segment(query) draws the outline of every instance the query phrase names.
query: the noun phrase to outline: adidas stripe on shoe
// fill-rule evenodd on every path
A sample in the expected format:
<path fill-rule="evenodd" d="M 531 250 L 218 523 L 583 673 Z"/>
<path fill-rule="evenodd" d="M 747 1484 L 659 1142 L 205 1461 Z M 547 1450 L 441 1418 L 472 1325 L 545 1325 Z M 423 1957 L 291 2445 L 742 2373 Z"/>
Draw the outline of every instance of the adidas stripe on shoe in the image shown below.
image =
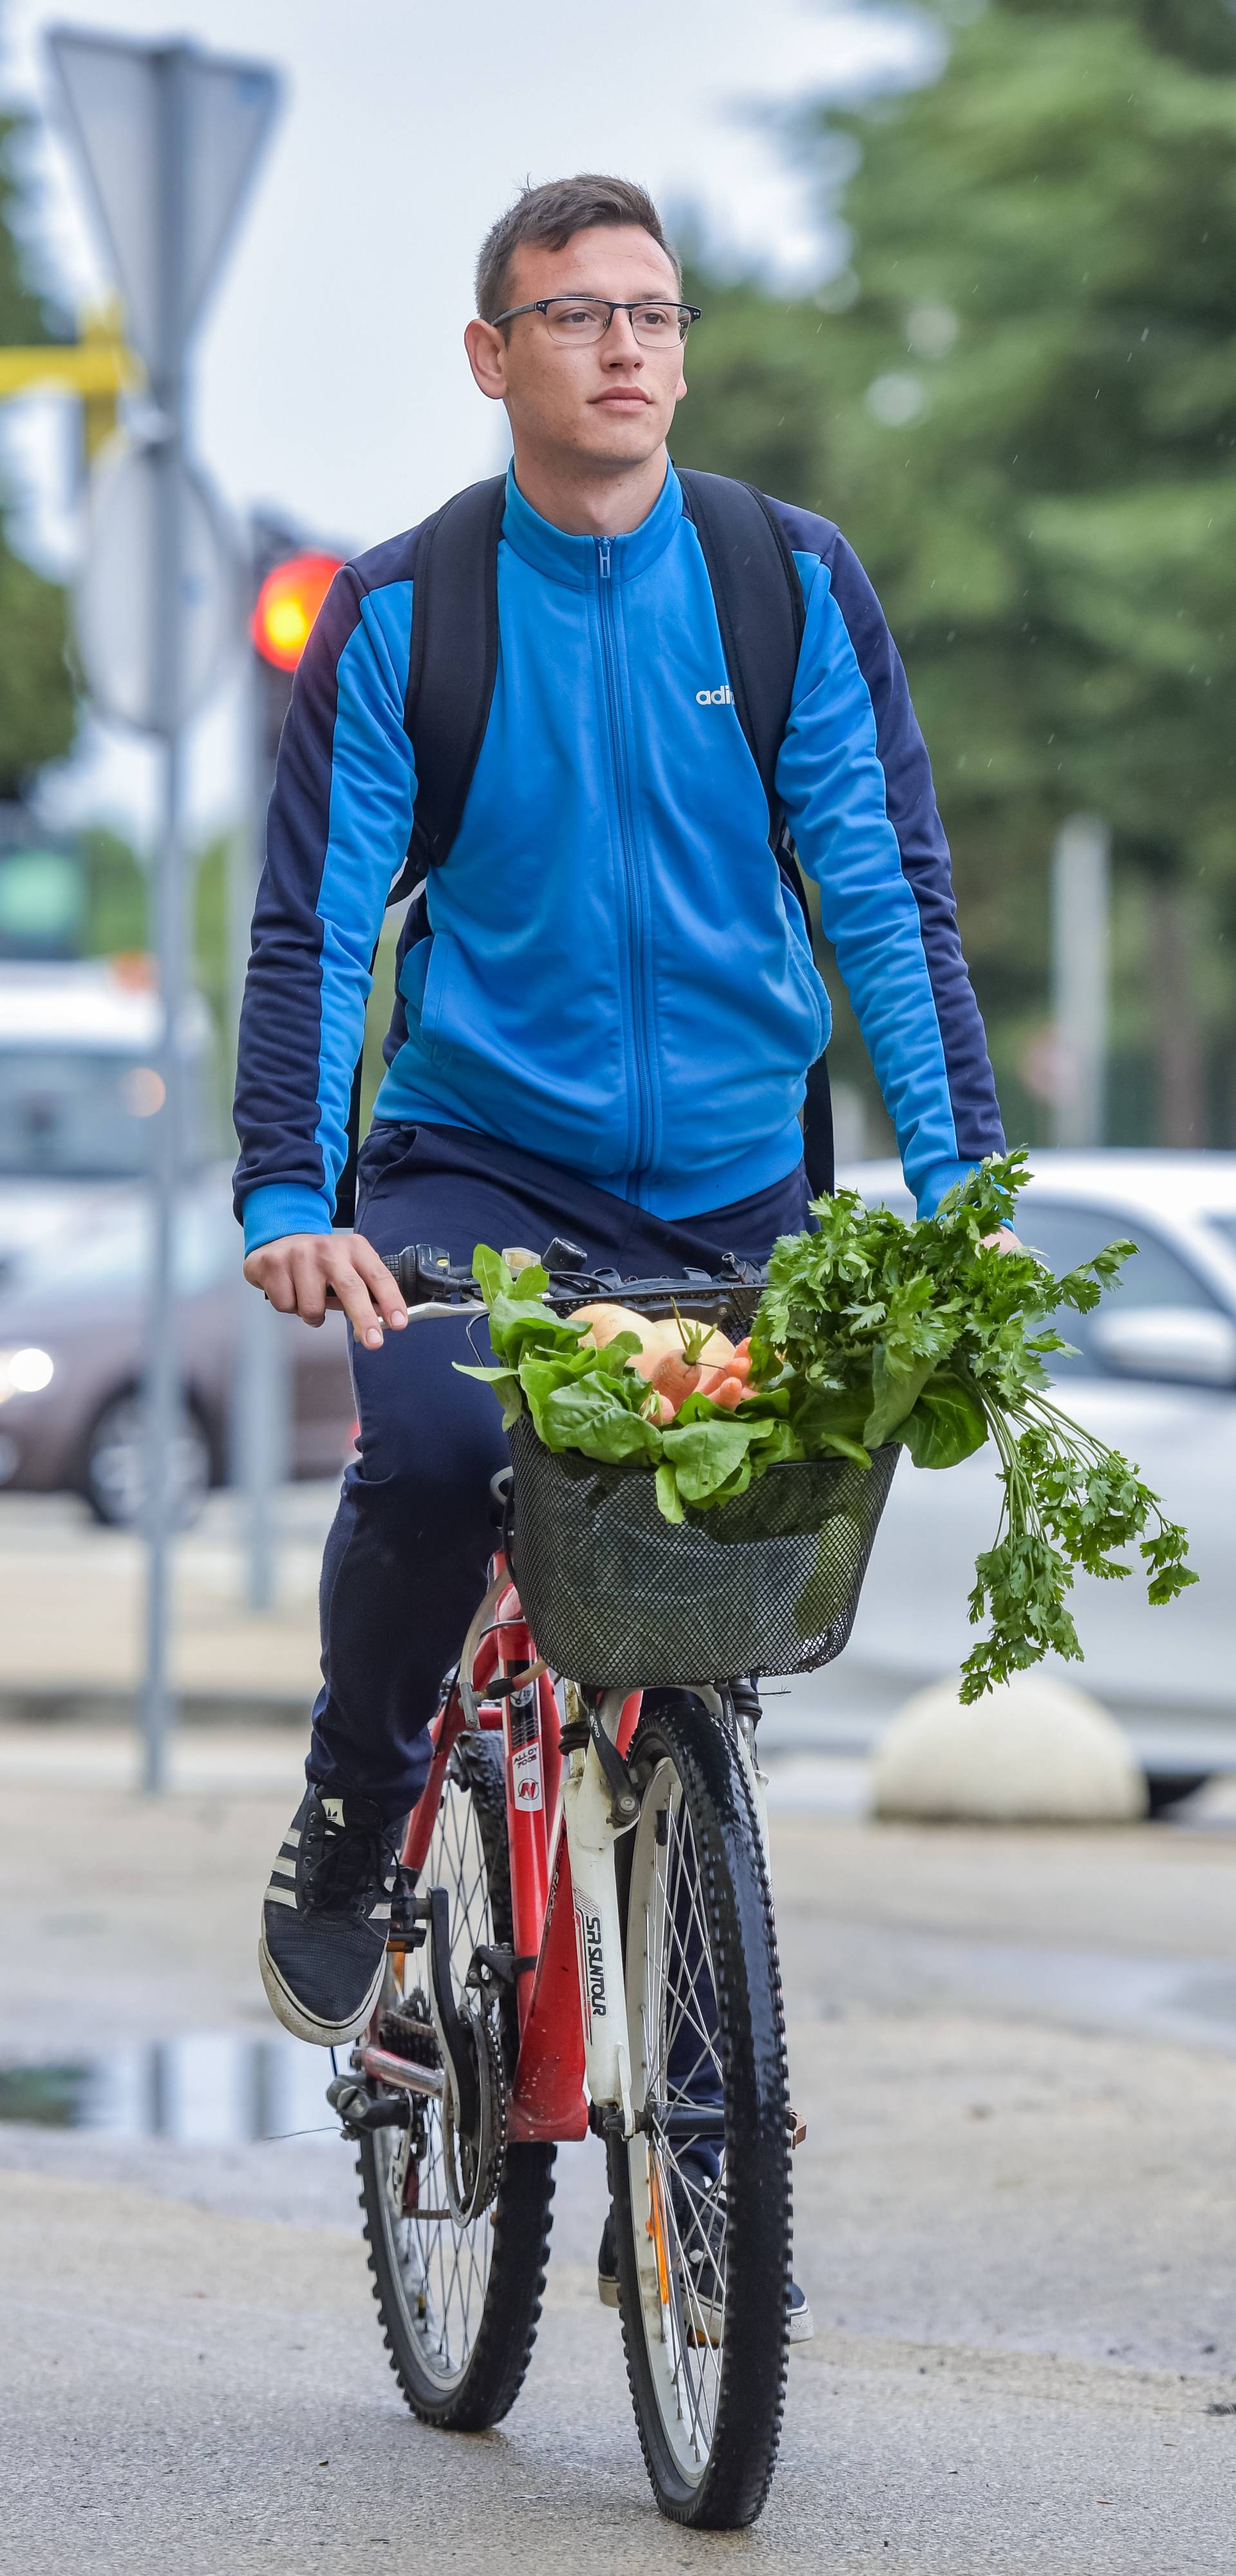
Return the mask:
<path fill-rule="evenodd" d="M 281 1841 L 264 1898 L 258 1960 L 267 1997 L 279 2021 L 298 2038 L 323 2046 L 338 2045 L 359 2035 L 369 2019 L 380 1989 L 403 1822 L 383 1822 L 377 1806 L 363 1797 L 323 1795 L 311 1784 Z"/>

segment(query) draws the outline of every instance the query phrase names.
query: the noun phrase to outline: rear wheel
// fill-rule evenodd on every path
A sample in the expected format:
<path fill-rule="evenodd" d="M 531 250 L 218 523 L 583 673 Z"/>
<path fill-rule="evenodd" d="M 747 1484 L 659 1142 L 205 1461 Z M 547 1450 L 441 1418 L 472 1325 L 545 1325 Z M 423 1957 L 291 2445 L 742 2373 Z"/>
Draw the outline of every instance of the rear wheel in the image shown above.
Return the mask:
<path fill-rule="evenodd" d="M 411 2130 L 382 2129 L 362 2137 L 358 2165 L 371 2271 L 391 2362 L 408 2405 L 418 2417 L 448 2429 L 477 2431 L 507 2413 L 523 2382 L 539 2318 L 548 2243 L 554 2148 L 520 2143 L 501 2152 L 496 2181 L 471 2220 L 461 2224 L 449 2206 L 441 2106 L 437 2100 L 413 2097 Z M 459 1995 L 476 1945 L 511 1942 L 511 1914 L 504 1778 L 498 1748 L 485 1736 L 465 1736 L 451 1754 L 440 1810 L 419 1886 L 445 1888 L 449 1897 L 453 1982 Z M 402 1973 L 390 1980 L 382 2011 L 383 2043 L 422 2062 L 439 2063 L 426 1999 L 417 1984 L 423 1952 L 409 1952 Z M 491 2025 L 494 2052 L 512 2058 L 514 2031 Z"/>
<path fill-rule="evenodd" d="M 638 1729 L 628 1759 L 642 1790 L 640 1819 L 631 1838 L 626 1916 L 626 1982 L 636 2135 L 610 2141 L 610 2166 L 620 2299 L 629 2378 L 648 2473 L 663 2513 L 696 2527 L 731 2528 L 751 2523 L 764 2503 L 774 2466 L 783 2404 L 788 2339 L 791 2232 L 790 2139 L 784 2029 L 770 1892 L 749 1781 L 732 1734 L 697 1701 L 657 1701 Z"/>

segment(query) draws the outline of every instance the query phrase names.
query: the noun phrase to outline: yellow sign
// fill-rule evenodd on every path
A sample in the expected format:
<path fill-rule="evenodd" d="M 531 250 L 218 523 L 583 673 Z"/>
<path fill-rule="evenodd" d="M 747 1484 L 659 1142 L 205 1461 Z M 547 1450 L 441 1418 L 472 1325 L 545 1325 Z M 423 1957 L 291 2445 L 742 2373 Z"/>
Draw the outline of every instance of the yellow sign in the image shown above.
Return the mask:
<path fill-rule="evenodd" d="M 0 346 L 0 402 L 31 392 L 61 392 L 82 401 L 84 440 L 87 457 L 92 459 L 115 429 L 119 396 L 142 383 L 141 364 L 121 336 L 119 308 L 114 302 L 108 309 L 86 319 L 79 342 L 28 347 Z"/>

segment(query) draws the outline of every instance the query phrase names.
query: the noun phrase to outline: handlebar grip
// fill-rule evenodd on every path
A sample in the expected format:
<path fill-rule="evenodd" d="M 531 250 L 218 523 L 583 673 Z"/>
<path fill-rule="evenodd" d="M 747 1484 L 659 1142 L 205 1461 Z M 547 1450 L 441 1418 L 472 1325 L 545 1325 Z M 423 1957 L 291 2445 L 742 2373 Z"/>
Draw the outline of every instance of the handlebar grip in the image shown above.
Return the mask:
<path fill-rule="evenodd" d="M 473 1289 L 470 1265 L 453 1265 L 447 1252 L 437 1245 L 409 1244 L 396 1254 L 383 1256 L 408 1304 L 437 1301 L 449 1304 L 461 1290 Z"/>
<path fill-rule="evenodd" d="M 415 1247 L 407 1247 L 399 1252 L 383 1256 L 385 1265 L 392 1274 L 405 1300 L 411 1304 L 415 1270 Z"/>

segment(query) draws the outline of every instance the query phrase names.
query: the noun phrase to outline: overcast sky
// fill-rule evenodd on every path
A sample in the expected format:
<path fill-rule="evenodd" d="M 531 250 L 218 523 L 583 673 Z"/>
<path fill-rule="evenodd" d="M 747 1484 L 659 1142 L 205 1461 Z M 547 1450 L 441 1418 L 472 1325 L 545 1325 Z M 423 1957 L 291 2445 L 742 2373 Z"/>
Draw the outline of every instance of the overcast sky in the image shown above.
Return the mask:
<path fill-rule="evenodd" d="M 419 0 L 185 0 L 173 14 L 158 0 L 68 0 L 62 13 L 8 0 L 0 18 L 4 93 L 39 110 L 49 101 L 42 31 L 56 19 L 151 38 L 174 34 L 278 64 L 285 86 L 280 120 L 195 355 L 194 444 L 233 510 L 266 501 L 353 550 L 415 521 L 461 484 L 494 469 L 503 451 L 498 417 L 473 388 L 461 345 L 476 246 L 487 224 L 523 183 L 591 165 L 643 179 L 669 208 L 699 208 L 714 244 L 789 281 L 818 273 L 830 245 L 759 111 L 818 94 L 849 95 L 904 76 L 923 55 L 921 36 L 900 12 L 829 0 L 627 0 L 620 11 L 561 0 L 481 0 L 429 8 Z M 0 412 L 0 457 L 28 501 L 16 531 L 35 556 L 67 570 L 78 536 L 66 489 L 65 446 L 55 405 L 41 400 Z M 44 129 L 32 152 L 38 239 L 51 276 L 74 305 L 107 287 L 70 162 L 55 132 Z M 104 815 L 145 838 L 152 808 L 152 756 L 127 737 L 93 736 L 47 801 L 55 815 Z M 234 712 L 226 696 L 196 729 L 191 796 L 198 826 L 230 817 L 236 803 Z"/>

